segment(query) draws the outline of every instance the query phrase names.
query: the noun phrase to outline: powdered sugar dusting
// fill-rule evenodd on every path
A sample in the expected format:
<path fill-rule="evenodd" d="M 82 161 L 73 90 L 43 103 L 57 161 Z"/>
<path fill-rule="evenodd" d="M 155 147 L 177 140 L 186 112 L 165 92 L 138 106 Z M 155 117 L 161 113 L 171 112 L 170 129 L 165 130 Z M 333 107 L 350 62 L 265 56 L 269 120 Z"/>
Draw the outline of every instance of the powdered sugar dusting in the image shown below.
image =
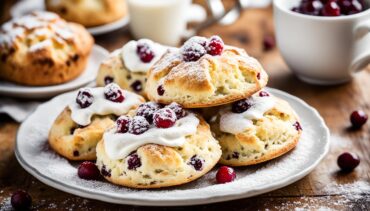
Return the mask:
<path fill-rule="evenodd" d="M 300 141 L 295 149 L 281 157 L 266 163 L 251 167 L 239 168 L 236 169 L 237 179 L 233 182 L 225 184 L 216 184 L 214 180 L 216 169 L 214 169 L 203 177 L 191 183 L 176 187 L 157 190 L 135 190 L 110 184 L 102 181 L 87 181 L 78 178 L 76 166 L 57 155 L 49 149 L 44 147 L 47 143 L 48 132 L 52 123 L 58 114 L 61 112 L 68 102 L 74 99 L 75 93 L 64 94 L 56 98 L 52 101 L 39 107 L 36 112 L 29 117 L 20 128 L 18 137 L 17 148 L 17 154 L 20 155 L 21 161 L 24 164 L 38 170 L 44 176 L 41 176 L 54 183 L 59 183 L 66 188 L 83 189 L 93 195 L 98 195 L 102 194 L 107 195 L 110 200 L 122 203 L 148 204 L 153 203 L 164 205 L 172 200 L 180 200 L 184 201 L 189 200 L 193 203 L 199 203 L 205 198 L 227 196 L 231 194 L 243 193 L 243 196 L 250 196 L 255 194 L 259 190 L 266 190 L 277 184 L 283 182 L 284 184 L 292 182 L 302 177 L 302 176 L 297 176 L 309 170 L 326 151 L 328 142 L 323 126 L 316 118 L 316 114 L 311 111 L 298 102 L 284 95 L 269 90 L 274 95 L 290 102 L 292 106 L 300 115 L 302 125 L 305 129 L 302 134 Z"/>
<path fill-rule="evenodd" d="M 37 43 L 31 46 L 29 49 L 30 52 L 35 52 L 52 46 L 52 42 L 49 40 L 44 40 L 44 41 Z"/>

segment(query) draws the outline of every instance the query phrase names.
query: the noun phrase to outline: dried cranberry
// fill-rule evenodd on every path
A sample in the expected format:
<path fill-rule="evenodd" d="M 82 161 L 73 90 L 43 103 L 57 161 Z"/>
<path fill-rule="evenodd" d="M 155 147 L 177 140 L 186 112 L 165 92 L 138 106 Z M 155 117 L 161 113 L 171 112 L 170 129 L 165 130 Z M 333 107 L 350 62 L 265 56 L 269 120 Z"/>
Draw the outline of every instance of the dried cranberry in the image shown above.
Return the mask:
<path fill-rule="evenodd" d="M 157 91 L 158 95 L 163 96 L 163 95 L 165 91 L 163 87 L 163 85 L 159 85 L 161 86 L 158 86 Z"/>
<path fill-rule="evenodd" d="M 86 162 L 81 163 L 78 168 L 78 175 L 81 179 L 90 180 L 99 180 L 100 178 L 100 172 L 96 165 L 93 163 L 89 161 L 84 161 Z"/>
<path fill-rule="evenodd" d="M 154 113 L 153 118 L 154 125 L 158 128 L 168 128 L 173 126 L 176 122 L 176 115 L 174 111 L 169 108 L 163 108 L 158 110 Z"/>
<path fill-rule="evenodd" d="M 140 59 L 143 63 L 150 63 L 154 57 L 155 55 L 155 54 L 150 45 L 144 41 L 139 40 L 137 44 L 137 53 Z"/>
<path fill-rule="evenodd" d="M 114 79 L 114 78 L 110 76 L 106 76 L 104 79 L 105 86 L 106 85 L 107 85 L 111 83 L 113 83 Z"/>
<path fill-rule="evenodd" d="M 22 190 L 17 190 L 19 191 L 14 192 L 11 197 L 11 204 L 14 209 L 19 210 L 26 210 L 30 209 L 32 203 L 32 199 L 31 197 L 26 191 Z"/>
<path fill-rule="evenodd" d="M 203 167 L 204 160 L 200 158 L 195 155 L 193 156 L 192 156 L 189 162 L 188 163 L 188 164 L 193 166 L 195 170 L 200 171 L 204 168 Z"/>
<path fill-rule="evenodd" d="M 127 160 L 128 167 L 126 167 L 130 170 L 135 170 L 141 166 L 141 161 L 137 153 L 136 152 L 129 155 L 129 156 Z"/>
<path fill-rule="evenodd" d="M 276 44 L 274 36 L 270 35 L 266 35 L 263 40 L 264 50 L 267 51 L 268 51 L 274 48 Z"/>
<path fill-rule="evenodd" d="M 366 123 L 368 119 L 368 115 L 363 111 L 361 110 L 357 110 L 359 111 L 353 111 L 350 116 L 350 120 L 354 129 L 355 127 L 356 129 L 360 128 Z"/>
<path fill-rule="evenodd" d="M 153 121 L 153 116 L 154 112 L 161 108 L 159 104 L 152 102 L 146 102 L 148 103 L 144 103 L 139 106 L 136 113 L 137 116 L 142 116 L 150 123 L 154 122 Z"/>
<path fill-rule="evenodd" d="M 135 92 L 140 92 L 144 89 L 143 88 L 141 81 L 137 80 L 133 82 L 130 86 Z"/>
<path fill-rule="evenodd" d="M 119 103 L 123 102 L 125 98 L 124 97 L 121 88 L 116 84 L 112 83 L 105 86 L 104 90 L 104 94 L 106 98 L 107 99 L 113 102 L 115 102 Z"/>
<path fill-rule="evenodd" d="M 185 110 L 186 109 L 183 109 L 181 105 L 175 102 L 173 102 L 165 107 L 169 108 L 175 112 L 177 119 L 179 119 L 186 116 L 187 114 Z"/>
<path fill-rule="evenodd" d="M 259 94 L 260 97 L 266 97 L 270 96 L 268 92 L 264 91 L 260 91 Z"/>
<path fill-rule="evenodd" d="M 116 121 L 116 129 L 117 133 L 124 133 L 128 132 L 131 120 L 132 119 L 128 116 L 120 116 Z"/>
<path fill-rule="evenodd" d="M 81 89 L 80 89 L 77 95 L 76 99 L 76 103 L 82 108 L 86 108 L 90 106 L 93 103 L 94 99 L 94 98 L 90 89 L 88 88 L 83 88 Z"/>
<path fill-rule="evenodd" d="M 298 121 L 293 124 L 293 125 L 296 129 L 297 131 L 301 131 L 302 129 L 302 128 L 299 122 Z"/>
<path fill-rule="evenodd" d="M 340 167 L 342 171 L 349 172 L 356 168 L 359 164 L 360 163 L 360 159 L 356 154 L 348 153 L 350 152 L 346 152 L 344 153 L 343 153 L 338 157 L 337 162 L 338 166 Z"/>
<path fill-rule="evenodd" d="M 222 55 L 221 54 L 224 48 L 224 43 L 222 39 L 218 36 L 212 36 L 209 41 L 208 44 L 207 49 L 207 53 L 214 56 L 218 55 Z"/>
<path fill-rule="evenodd" d="M 105 177 L 110 177 L 111 175 L 111 170 L 108 170 L 106 166 L 104 165 L 103 164 L 101 171 L 101 175 L 103 175 Z"/>
<path fill-rule="evenodd" d="M 217 183 L 221 183 L 219 184 L 231 182 L 236 178 L 236 174 L 233 168 L 226 166 L 221 166 L 217 172 L 216 177 L 216 179 Z"/>
<path fill-rule="evenodd" d="M 232 103 L 232 112 L 237 113 L 242 113 L 246 111 L 252 106 L 248 99 L 244 99 L 240 100 L 236 102 Z"/>
<path fill-rule="evenodd" d="M 132 118 L 131 123 L 130 121 L 129 133 L 137 135 L 139 135 L 149 130 L 150 125 L 148 121 L 144 117 L 140 116 L 134 116 L 136 117 Z"/>

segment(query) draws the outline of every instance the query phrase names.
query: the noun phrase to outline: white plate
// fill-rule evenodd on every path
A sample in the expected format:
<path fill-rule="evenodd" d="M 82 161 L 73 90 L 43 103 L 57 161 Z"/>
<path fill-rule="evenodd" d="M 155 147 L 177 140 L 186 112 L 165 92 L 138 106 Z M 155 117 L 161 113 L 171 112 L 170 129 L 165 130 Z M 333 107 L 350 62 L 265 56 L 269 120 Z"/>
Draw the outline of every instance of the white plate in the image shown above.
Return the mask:
<path fill-rule="evenodd" d="M 312 171 L 329 151 L 329 131 L 322 118 L 317 111 L 301 100 L 284 92 L 273 89 L 267 89 L 276 96 L 288 101 L 299 115 L 303 129 L 302 137 L 296 148 L 285 155 L 269 162 L 251 167 L 236 168 L 237 178 L 234 182 L 223 184 L 215 184 L 215 176 L 216 168 L 201 178 L 188 184 L 176 187 L 156 190 L 136 190 L 113 185 L 103 181 L 87 181 L 78 178 L 76 165 L 59 156 L 49 149 L 47 142 L 48 131 L 55 118 L 63 109 L 69 101 L 74 99 L 76 92 L 63 94 L 40 106 L 21 126 L 18 133 L 15 152 L 17 158 L 21 165 L 31 174 L 44 183 L 60 190 L 83 197 L 109 202 L 123 204 L 161 206 L 190 205 L 203 204 L 225 201 L 253 196 L 271 191 L 288 185 L 300 179 Z"/>
<path fill-rule="evenodd" d="M 44 0 L 22 0 L 24 1 L 20 1 L 13 6 L 10 11 L 12 17 L 19 17 L 29 13 L 33 11 L 41 10 L 45 10 Z M 129 17 L 127 15 L 114 22 L 98 26 L 86 28 L 92 35 L 98 35 L 106 33 L 122 28 L 127 25 L 129 21 Z"/>
<path fill-rule="evenodd" d="M 12 83 L 4 81 L 0 81 L 0 95 L 23 98 L 31 98 L 35 99 L 42 98 L 47 98 L 55 96 L 62 93 L 76 89 L 85 85 L 95 80 L 100 64 L 104 59 L 108 57 L 109 52 L 103 48 L 97 45 L 94 45 L 85 70 L 78 78 L 63 84 L 51 86 L 25 86 Z"/>

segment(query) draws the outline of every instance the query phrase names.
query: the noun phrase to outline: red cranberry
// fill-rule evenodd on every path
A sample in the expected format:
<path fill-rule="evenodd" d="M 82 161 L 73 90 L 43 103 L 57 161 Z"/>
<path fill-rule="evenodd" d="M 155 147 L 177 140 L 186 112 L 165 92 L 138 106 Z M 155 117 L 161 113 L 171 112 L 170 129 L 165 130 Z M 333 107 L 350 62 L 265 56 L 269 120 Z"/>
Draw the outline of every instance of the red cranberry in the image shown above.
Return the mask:
<path fill-rule="evenodd" d="M 270 96 L 268 92 L 264 91 L 260 91 L 259 94 L 260 97 L 266 97 Z"/>
<path fill-rule="evenodd" d="M 90 180 L 99 180 L 100 178 L 100 172 L 96 165 L 93 163 L 89 161 L 85 161 L 79 165 L 78 170 L 78 175 L 81 179 Z"/>
<path fill-rule="evenodd" d="M 19 210 L 26 210 L 30 209 L 32 203 L 32 199 L 31 197 L 26 191 L 22 190 L 17 190 L 19 191 L 14 192 L 11 197 L 11 204 L 14 209 Z"/>
<path fill-rule="evenodd" d="M 203 169 L 203 165 L 204 161 L 203 159 L 199 158 L 195 155 L 193 156 L 192 156 L 189 162 L 188 163 L 188 164 L 193 166 L 195 170 L 199 171 Z"/>
<path fill-rule="evenodd" d="M 88 88 L 84 88 L 80 89 L 77 95 L 76 99 L 76 103 L 82 108 L 86 108 L 90 106 L 93 102 L 94 98 L 90 89 Z"/>
<path fill-rule="evenodd" d="M 168 108 L 175 112 L 176 116 L 177 119 L 181 119 L 181 118 L 186 116 L 187 114 L 185 110 L 186 109 L 183 109 L 181 105 L 175 102 L 174 102 L 170 104 L 165 107 Z"/>
<path fill-rule="evenodd" d="M 158 128 L 168 128 L 173 126 L 176 122 L 176 115 L 174 111 L 168 108 L 163 108 L 158 110 L 154 113 L 153 118 L 154 125 Z"/>
<path fill-rule="evenodd" d="M 352 124 L 353 128 L 360 128 L 366 123 L 368 119 L 368 115 L 363 111 L 361 110 L 357 110 L 359 111 L 353 111 L 350 116 L 350 120 Z"/>
<path fill-rule="evenodd" d="M 301 131 L 302 129 L 302 128 L 299 122 L 298 121 L 293 124 L 293 125 L 296 129 L 297 131 Z"/>
<path fill-rule="evenodd" d="M 144 117 L 140 116 L 134 116 L 136 117 L 132 118 L 131 123 L 130 121 L 129 133 L 137 135 L 139 135 L 149 130 L 150 125 L 149 123 Z"/>
<path fill-rule="evenodd" d="M 360 162 L 360 158 L 355 154 L 353 154 L 348 152 L 344 152 L 338 157 L 337 162 L 338 165 L 342 171 L 349 172 L 356 168 L 359 164 Z"/>
<path fill-rule="evenodd" d="M 189 62 L 193 61 L 197 61 L 199 59 L 204 55 L 207 53 L 205 47 L 204 47 L 200 44 L 190 39 L 182 46 L 181 51 L 184 61 Z"/>
<path fill-rule="evenodd" d="M 187 42 L 191 42 L 196 43 L 204 47 L 205 49 L 206 47 L 208 42 L 207 38 L 198 36 L 194 36 L 190 38 Z"/>
<path fill-rule="evenodd" d="M 135 153 L 137 152 L 133 153 L 129 156 L 127 160 L 128 168 L 130 170 L 135 170 L 141 166 L 141 161 L 137 153 Z"/>
<path fill-rule="evenodd" d="M 111 170 L 108 170 L 106 166 L 104 165 L 103 164 L 101 171 L 101 175 L 103 175 L 105 177 L 110 177 L 111 175 Z"/>
<path fill-rule="evenodd" d="M 153 121 L 153 114 L 158 110 L 161 108 L 159 104 L 152 102 L 146 102 L 148 103 L 144 103 L 139 106 L 136 113 L 137 116 L 142 116 L 150 123 L 154 122 Z"/>
<path fill-rule="evenodd" d="M 104 94 L 106 98 L 107 99 L 113 102 L 115 102 L 119 103 L 123 102 L 125 98 L 124 97 L 122 91 L 118 85 L 111 83 L 113 84 L 108 84 L 104 89 Z"/>
<path fill-rule="evenodd" d="M 299 9 L 301 13 L 308 15 L 313 15 L 317 16 L 320 15 L 320 11 L 322 10 L 323 6 L 322 2 L 318 0 L 306 0 L 302 1 L 300 6 Z"/>
<path fill-rule="evenodd" d="M 341 10 L 337 2 L 335 1 L 337 0 L 329 0 L 324 6 L 324 8 L 322 10 L 322 15 L 325 16 L 340 16 L 341 14 Z"/>
<path fill-rule="evenodd" d="M 104 79 L 105 86 L 106 85 L 107 85 L 111 83 L 113 83 L 114 79 L 114 78 L 110 76 L 106 76 Z"/>
<path fill-rule="evenodd" d="M 338 4 L 341 10 L 342 14 L 349 15 L 358 13 L 362 11 L 363 9 L 363 5 L 357 0 L 338 0 Z"/>
<path fill-rule="evenodd" d="M 216 177 L 217 183 L 226 183 L 231 182 L 236 178 L 236 174 L 233 168 L 226 166 L 221 166 L 217 172 Z"/>
<path fill-rule="evenodd" d="M 155 55 L 153 50 L 151 48 L 149 44 L 143 41 L 138 41 L 137 48 L 137 53 L 140 59 L 143 63 L 147 63 L 151 62 Z"/>
<path fill-rule="evenodd" d="M 163 95 L 165 91 L 163 87 L 163 85 L 159 85 L 161 86 L 158 86 L 157 91 L 158 95 L 163 96 Z"/>
<path fill-rule="evenodd" d="M 128 132 L 131 120 L 132 119 L 128 116 L 120 116 L 116 121 L 116 129 L 117 133 L 124 133 Z"/>
<path fill-rule="evenodd" d="M 222 55 L 221 54 L 224 48 L 224 43 L 222 39 L 218 36 L 212 36 L 209 41 L 208 44 L 207 49 L 207 53 L 214 56 L 218 55 Z"/>
<path fill-rule="evenodd" d="M 263 44 L 265 52 L 266 51 L 268 51 L 274 48 L 276 44 L 275 45 L 275 40 L 274 36 L 268 35 L 266 35 L 263 40 Z"/>
<path fill-rule="evenodd" d="M 261 74 L 259 73 L 257 73 L 257 76 L 256 76 L 259 81 L 261 78 Z"/>
<path fill-rule="evenodd" d="M 244 99 L 240 100 L 236 102 L 232 103 L 232 112 L 237 113 L 242 113 L 249 109 L 252 106 L 248 99 Z"/>
<path fill-rule="evenodd" d="M 143 88 L 141 81 L 137 80 L 133 82 L 130 86 L 135 92 L 140 92 L 144 89 Z"/>

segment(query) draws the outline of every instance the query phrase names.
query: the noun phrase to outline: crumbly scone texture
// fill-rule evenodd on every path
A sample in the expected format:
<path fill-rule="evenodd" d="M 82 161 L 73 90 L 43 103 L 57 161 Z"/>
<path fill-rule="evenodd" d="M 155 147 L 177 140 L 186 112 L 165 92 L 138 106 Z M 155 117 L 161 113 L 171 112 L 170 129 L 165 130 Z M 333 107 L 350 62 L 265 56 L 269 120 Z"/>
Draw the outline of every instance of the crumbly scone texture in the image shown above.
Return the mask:
<path fill-rule="evenodd" d="M 226 45 L 225 48 L 220 56 L 212 56 L 207 54 L 201 57 L 198 61 L 192 62 L 187 62 L 183 61 L 181 54 L 178 50 L 168 50 L 162 57 L 148 72 L 147 77 L 146 92 L 149 99 L 153 101 L 165 104 L 176 102 L 187 108 L 210 107 L 230 103 L 250 96 L 267 85 L 268 76 L 258 61 L 248 55 L 244 50 Z M 159 95 L 157 90 L 160 85 L 164 91 L 162 96 Z"/>
<path fill-rule="evenodd" d="M 57 153 L 70 160 L 96 160 L 96 145 L 102 138 L 104 131 L 114 125 L 114 116 L 106 115 L 108 116 L 93 116 L 91 124 L 85 127 L 80 126 L 72 120 L 71 115 L 71 111 L 67 106 L 63 111 L 56 119 L 51 128 L 48 141 L 52 149 L 56 151 Z"/>
<path fill-rule="evenodd" d="M 69 21 L 75 22 L 83 25 L 87 27 L 91 27 L 105 24 L 113 22 L 127 15 L 127 9 L 125 0 L 62 0 L 45 0 L 45 5 L 47 10 L 54 12 L 58 14 L 63 18 Z"/>
<path fill-rule="evenodd" d="M 186 137 L 187 140 L 182 147 L 170 147 L 153 144 L 149 144 L 141 146 L 134 153 L 139 157 L 141 164 L 139 168 L 128 170 L 128 160 L 132 154 L 123 159 L 117 160 L 111 160 L 107 155 L 104 148 L 104 140 L 100 141 L 97 146 L 97 165 L 106 179 L 115 184 L 133 188 L 160 188 L 178 185 L 190 182 L 204 175 L 214 167 L 218 161 L 221 155 L 221 150 L 217 140 L 212 137 L 209 126 L 200 116 L 200 121 L 196 134 Z M 202 160 L 202 168 L 197 170 L 191 164 L 193 158 Z"/>
<path fill-rule="evenodd" d="M 210 122 L 212 131 L 222 147 L 222 156 L 219 162 L 224 165 L 237 166 L 244 166 L 251 165 L 267 161 L 273 159 L 282 155 L 294 148 L 297 144 L 301 135 L 302 131 L 297 129 L 294 125 L 298 120 L 298 118 L 294 111 L 287 102 L 275 97 L 276 101 L 275 106 L 271 109 L 263 114 L 263 118 L 257 120 L 253 120 L 253 126 L 249 127 L 243 133 L 233 134 L 227 133 L 220 131 L 220 114 Z"/>
<path fill-rule="evenodd" d="M 107 82 L 106 81 L 107 77 L 113 79 L 112 83 L 113 82 L 118 84 L 122 88 L 141 95 L 141 96 L 146 97 L 145 90 L 146 77 L 146 73 L 134 72 L 129 71 L 126 67 L 122 58 L 122 54 L 120 48 L 111 54 L 100 66 L 96 80 L 97 86 L 105 86 Z"/>
<path fill-rule="evenodd" d="M 1 27 L 0 34 L 0 79 L 31 86 L 43 86 L 64 83 L 73 79 L 80 75 L 84 70 L 94 42 L 92 37 L 83 26 L 73 23 L 67 23 L 56 14 L 48 12 L 34 12 L 28 15 L 14 19 L 6 23 Z"/>

